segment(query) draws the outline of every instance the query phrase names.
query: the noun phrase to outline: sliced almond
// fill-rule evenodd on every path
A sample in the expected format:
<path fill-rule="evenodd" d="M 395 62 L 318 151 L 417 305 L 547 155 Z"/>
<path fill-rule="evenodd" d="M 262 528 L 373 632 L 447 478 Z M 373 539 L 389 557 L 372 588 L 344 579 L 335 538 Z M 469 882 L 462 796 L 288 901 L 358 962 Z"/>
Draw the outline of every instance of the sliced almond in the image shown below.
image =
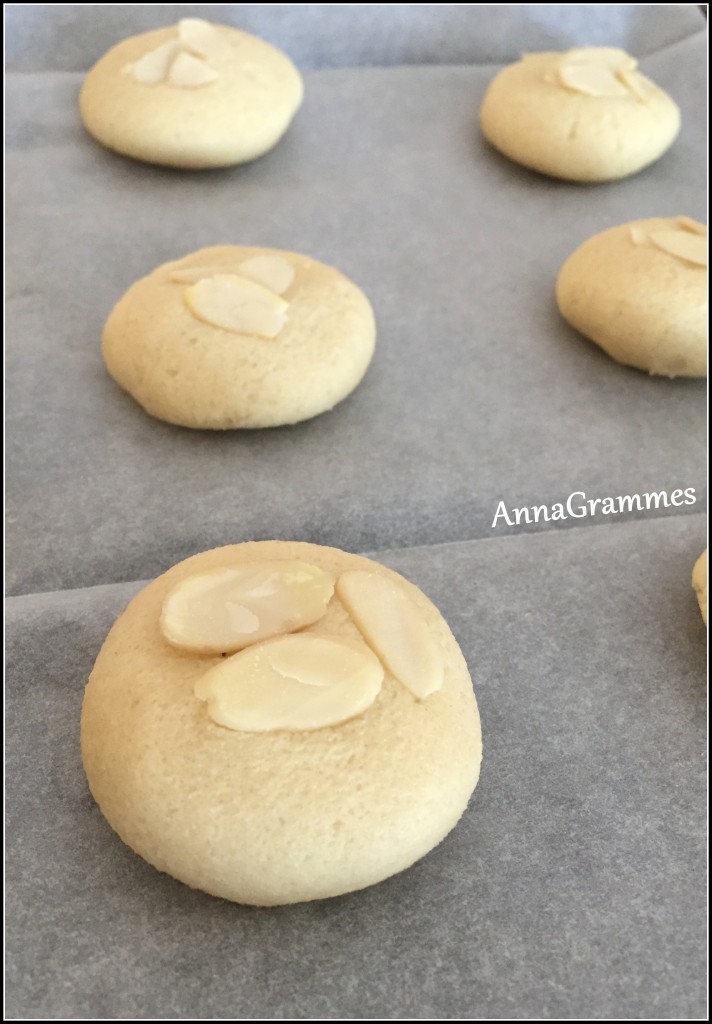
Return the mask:
<path fill-rule="evenodd" d="M 632 240 L 635 245 L 640 245 L 645 244 L 648 239 L 648 233 L 638 226 L 634 225 L 630 227 L 630 235 Z"/>
<path fill-rule="evenodd" d="M 645 102 L 652 93 L 651 83 L 636 71 L 617 71 L 617 77 L 627 90 L 634 95 L 636 99 Z"/>
<path fill-rule="evenodd" d="M 354 570 L 343 573 L 337 581 L 337 594 L 349 612 L 365 639 L 379 656 L 388 670 L 419 699 L 423 699 L 442 687 L 444 675 L 443 660 L 426 621 L 409 596 L 389 578 L 369 571 Z"/>
<path fill-rule="evenodd" d="M 251 647 L 211 668 L 195 685 L 195 697 L 208 703 L 208 715 L 217 724 L 233 730 L 256 732 L 279 730 L 313 730 L 342 723 L 365 711 L 375 700 L 381 688 L 384 675 L 380 662 L 366 646 L 346 639 L 302 634 L 284 637 Z"/>
<path fill-rule="evenodd" d="M 571 49 L 564 54 L 563 58 L 564 62 L 581 63 L 604 66 L 616 71 L 633 71 L 637 66 L 637 60 L 625 51 L 616 48 L 606 47 L 579 47 Z"/>
<path fill-rule="evenodd" d="M 627 89 L 617 78 L 614 70 L 603 65 L 584 63 L 572 63 L 566 62 L 559 69 L 559 76 L 562 83 L 565 87 L 577 92 L 597 97 L 606 96 L 614 97 L 627 95 Z"/>
<path fill-rule="evenodd" d="M 173 282 L 183 284 L 194 284 L 201 280 L 219 275 L 232 275 L 236 274 L 236 265 L 230 266 L 221 266 L 217 265 L 209 266 L 202 266 L 183 268 L 179 268 L 169 273 L 169 279 Z"/>
<path fill-rule="evenodd" d="M 238 273 L 268 288 L 280 296 L 290 287 L 294 279 L 295 271 L 292 265 L 282 256 L 270 254 L 260 254 L 247 259 L 239 264 Z"/>
<path fill-rule="evenodd" d="M 221 654 L 234 652 L 267 638 L 301 629 L 315 622 L 323 616 L 334 591 L 333 579 L 320 569 L 310 564 L 296 561 L 277 561 L 222 568 L 188 577 L 176 586 L 164 600 L 160 621 L 161 631 L 170 644 L 182 649 L 204 654 Z"/>
<path fill-rule="evenodd" d="M 286 322 L 288 303 L 269 290 L 254 282 L 236 275 L 217 275 L 203 279 L 184 291 L 185 302 L 193 315 L 207 323 L 233 332 L 254 335 L 270 339 L 277 336 Z"/>
<path fill-rule="evenodd" d="M 642 76 L 633 74 L 638 62 L 623 50 L 605 47 L 582 47 L 572 49 L 563 55 L 560 61 L 558 71 L 561 84 L 574 91 L 593 96 L 623 97 L 632 94 L 642 101 L 647 98 L 646 81 Z"/>
<path fill-rule="evenodd" d="M 660 249 L 676 257 L 698 266 L 707 267 L 707 241 L 706 237 L 686 231 L 674 230 L 667 230 L 650 233 L 650 240 Z"/>
<path fill-rule="evenodd" d="M 708 231 L 707 226 L 689 217 L 683 215 L 676 218 L 677 224 L 682 228 L 695 234 L 707 237 Z"/>
<path fill-rule="evenodd" d="M 208 59 L 219 59 L 230 55 L 232 48 L 218 28 L 203 19 L 191 18 L 179 20 L 178 27 L 179 39 L 182 45 L 193 53 Z"/>
<path fill-rule="evenodd" d="M 180 52 L 173 61 L 168 72 L 167 80 L 170 85 L 183 88 L 195 88 L 204 86 L 214 81 L 219 77 L 217 72 L 204 60 L 186 52 Z"/>
<path fill-rule="evenodd" d="M 179 51 L 179 45 L 175 40 L 171 40 L 150 51 L 136 62 L 126 66 L 136 81 L 145 85 L 155 85 L 165 80 L 172 62 Z"/>
<path fill-rule="evenodd" d="M 176 283 L 196 283 L 204 278 L 220 275 L 227 275 L 243 277 L 260 284 L 278 295 L 283 294 L 291 285 L 295 276 L 295 271 L 291 264 L 283 257 L 269 254 L 260 254 L 246 260 L 239 264 L 188 267 L 175 269 L 169 273 L 170 280 Z"/>

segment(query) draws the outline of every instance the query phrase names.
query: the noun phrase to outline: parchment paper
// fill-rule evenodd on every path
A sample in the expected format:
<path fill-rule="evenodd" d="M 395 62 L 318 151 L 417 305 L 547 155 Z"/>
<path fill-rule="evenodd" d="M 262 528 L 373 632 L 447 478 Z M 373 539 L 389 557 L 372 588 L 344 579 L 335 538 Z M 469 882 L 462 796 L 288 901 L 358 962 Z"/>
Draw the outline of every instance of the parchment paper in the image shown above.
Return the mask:
<path fill-rule="evenodd" d="M 17 1017 L 176 1018 L 695 1018 L 704 1016 L 704 631 L 688 577 L 705 541 L 705 382 L 659 380 L 618 366 L 559 320 L 552 291 L 560 264 L 581 241 L 605 227 L 637 217 L 685 213 L 705 220 L 706 51 L 703 19 L 693 5 L 492 5 L 207 5 L 196 8 L 150 5 L 8 5 L 8 588 L 8 900 L 8 1015 Z M 439 849 L 408 872 L 360 894 L 294 908 L 250 911 L 191 891 L 142 863 L 113 835 L 88 795 L 77 747 L 82 688 L 110 624 L 140 583 L 193 552 L 218 544 L 271 537 L 302 539 L 370 552 L 421 585 L 450 621 L 468 659 L 482 712 L 485 750 L 482 778 L 464 820 Z M 132 282 L 160 262 L 219 241 L 295 248 L 338 266 L 367 291 L 378 319 L 378 352 L 361 388 L 333 412 L 295 428 L 218 435 L 174 428 L 151 419 L 107 377 L 98 351 L 101 328 L 112 305 Z M 75 103 L 83 72 L 119 38 L 193 13 L 239 24 L 284 47 L 306 71 L 306 103 L 280 146 L 254 165 L 198 175 L 143 166 L 102 150 L 81 129 Z M 588 187 L 550 181 L 504 161 L 477 134 L 477 107 L 498 64 L 535 49 L 585 43 L 626 46 L 681 105 L 684 129 L 671 151 L 652 167 L 627 181 Z M 550 504 L 577 490 L 593 497 L 695 487 L 697 504 L 632 517 L 492 530 L 495 507 Z"/>

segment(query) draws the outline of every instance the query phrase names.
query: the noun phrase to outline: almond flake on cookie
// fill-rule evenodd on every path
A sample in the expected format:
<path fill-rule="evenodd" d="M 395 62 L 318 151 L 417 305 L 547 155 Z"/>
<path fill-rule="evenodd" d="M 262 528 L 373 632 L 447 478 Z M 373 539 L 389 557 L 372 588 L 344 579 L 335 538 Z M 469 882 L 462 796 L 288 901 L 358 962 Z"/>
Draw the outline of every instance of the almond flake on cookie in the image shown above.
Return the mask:
<path fill-rule="evenodd" d="M 637 61 L 624 51 L 606 47 L 587 47 L 571 49 L 561 57 L 558 68 L 559 82 L 572 91 L 596 97 L 621 97 L 632 96 L 643 103 L 647 99 L 649 88 L 644 77 L 636 72 Z"/>
<path fill-rule="evenodd" d="M 148 52 L 136 62 L 125 66 L 122 72 L 132 74 L 136 81 L 144 85 L 155 85 L 163 83 L 180 88 L 196 88 L 210 84 L 219 77 L 217 70 L 211 65 L 210 61 L 223 59 L 231 53 L 231 46 L 210 23 L 201 19 L 183 19 L 177 25 L 177 39 L 171 40 Z"/>
<path fill-rule="evenodd" d="M 187 307 L 194 316 L 206 323 L 236 333 L 256 335 L 271 340 L 278 335 L 286 323 L 288 303 L 273 292 L 251 280 L 232 274 L 219 274 L 201 280 L 187 289 L 184 294 Z"/>
<path fill-rule="evenodd" d="M 319 568 L 308 563 L 293 561 L 276 561 L 226 567 L 190 576 L 180 582 L 167 596 L 162 607 L 160 627 L 164 637 L 172 646 L 198 653 L 219 654 L 234 652 L 262 640 L 301 629 L 319 620 L 324 614 L 334 591 L 333 579 Z"/>
<path fill-rule="evenodd" d="M 207 702 L 209 716 L 216 724 L 232 730 L 250 732 L 269 732 L 277 730 L 308 731 L 341 724 L 366 711 L 373 703 L 381 690 L 384 674 L 380 662 L 366 645 L 345 638 L 318 636 L 308 633 L 281 637 L 242 651 L 210 669 L 195 684 L 195 697 Z"/>

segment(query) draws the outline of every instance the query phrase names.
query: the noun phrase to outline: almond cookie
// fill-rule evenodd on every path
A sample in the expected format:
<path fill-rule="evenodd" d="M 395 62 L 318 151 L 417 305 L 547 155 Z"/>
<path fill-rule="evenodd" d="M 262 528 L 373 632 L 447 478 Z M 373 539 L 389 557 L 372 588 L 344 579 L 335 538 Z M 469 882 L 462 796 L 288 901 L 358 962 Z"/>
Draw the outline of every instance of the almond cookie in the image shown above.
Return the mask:
<path fill-rule="evenodd" d="M 285 54 L 259 38 L 232 28 L 188 17 L 176 25 L 126 39 L 107 52 L 89 72 L 82 87 L 79 101 L 81 117 L 88 132 L 109 149 L 149 163 L 189 169 L 222 167 L 251 161 L 272 149 L 286 131 L 302 100 L 303 85 L 300 73 Z"/>
<path fill-rule="evenodd" d="M 329 897 L 370 886 L 410 866 L 440 842 L 458 822 L 478 781 L 481 757 L 480 721 L 467 665 L 445 620 L 422 592 L 393 571 L 363 557 L 311 544 L 273 541 L 241 544 L 204 552 L 182 562 L 141 590 L 114 624 L 97 659 L 85 692 L 81 726 L 82 755 L 90 789 L 106 818 L 125 843 L 154 866 L 193 887 L 243 904 L 277 905 Z"/>
<path fill-rule="evenodd" d="M 640 220 L 612 228 L 594 236 L 580 246 L 565 262 L 559 274 L 556 287 L 557 303 L 562 316 L 575 328 L 600 346 L 616 361 L 660 376 L 706 377 L 707 346 L 707 228 L 687 216 Z"/>
<path fill-rule="evenodd" d="M 692 576 L 692 584 L 697 596 L 701 614 L 705 625 L 707 624 L 707 549 L 699 557 L 694 566 Z"/>
<path fill-rule="evenodd" d="M 482 132 L 492 145 L 510 159 L 546 175 L 571 181 L 594 182 L 620 178 L 634 173 L 658 159 L 670 146 L 680 130 L 680 109 L 667 94 L 637 70 L 637 61 L 622 50 L 604 47 L 582 47 L 563 52 L 531 53 L 499 72 L 488 87 L 479 113 Z"/>
<path fill-rule="evenodd" d="M 150 414 L 169 423 L 205 429 L 258 428 L 297 423 L 331 409 L 359 384 L 372 358 L 375 344 L 375 323 L 372 308 L 361 290 L 337 270 L 301 254 L 252 247 L 220 246 L 200 250 L 177 261 L 162 265 L 130 288 L 113 309 L 104 328 L 102 343 L 104 360 L 111 376 Z"/>

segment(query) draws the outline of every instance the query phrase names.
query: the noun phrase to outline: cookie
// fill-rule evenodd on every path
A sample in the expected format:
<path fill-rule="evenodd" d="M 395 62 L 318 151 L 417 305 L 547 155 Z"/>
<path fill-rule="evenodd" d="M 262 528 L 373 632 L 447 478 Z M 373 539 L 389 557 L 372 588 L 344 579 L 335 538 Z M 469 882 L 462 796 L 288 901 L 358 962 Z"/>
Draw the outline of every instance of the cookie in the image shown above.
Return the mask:
<path fill-rule="evenodd" d="M 91 792 L 111 826 L 129 846 L 152 865 L 191 886 L 242 904 L 275 905 L 324 898 L 367 887 L 407 868 L 437 845 L 459 821 L 478 780 L 481 756 L 480 721 L 467 666 L 447 623 L 423 593 L 396 573 L 366 558 L 313 544 L 272 541 L 240 544 L 203 552 L 179 564 L 141 590 L 114 624 L 98 657 L 85 692 L 81 725 L 82 755 Z"/>
<path fill-rule="evenodd" d="M 693 569 L 692 578 L 692 584 L 696 593 L 701 613 L 705 626 L 707 623 L 707 550 L 705 549 L 696 562 Z"/>
<path fill-rule="evenodd" d="M 204 429 L 258 428 L 297 423 L 331 409 L 358 386 L 372 358 L 375 342 L 375 323 L 372 308 L 362 291 L 336 270 L 306 256 L 277 250 L 237 246 L 219 246 L 204 249 L 158 268 L 130 288 L 113 309 L 104 328 L 102 343 L 104 359 L 110 374 L 149 414 L 173 424 Z"/>
<path fill-rule="evenodd" d="M 560 270 L 556 286 L 557 303 L 562 316 L 575 328 L 602 348 L 618 362 L 664 376 L 704 377 L 706 373 L 707 337 L 707 227 L 687 217 L 642 219 L 610 229 L 591 237 L 571 255 Z"/>
<path fill-rule="evenodd" d="M 110 49 L 87 74 L 79 99 L 81 117 L 88 132 L 108 149 L 150 163 L 188 169 L 217 168 L 251 161 L 273 148 L 287 129 L 303 98 L 303 85 L 300 73 L 284 53 L 257 37 L 229 27 L 189 18 L 175 25 L 129 38 Z"/>
<path fill-rule="evenodd" d="M 562 52 L 531 53 L 499 72 L 488 87 L 480 111 L 481 131 L 493 146 L 511 160 L 546 175 L 571 181 L 596 182 L 626 177 L 654 162 L 669 148 L 679 132 L 680 109 L 666 93 L 635 69 L 638 62 L 624 51 L 603 47 L 585 47 Z"/>

